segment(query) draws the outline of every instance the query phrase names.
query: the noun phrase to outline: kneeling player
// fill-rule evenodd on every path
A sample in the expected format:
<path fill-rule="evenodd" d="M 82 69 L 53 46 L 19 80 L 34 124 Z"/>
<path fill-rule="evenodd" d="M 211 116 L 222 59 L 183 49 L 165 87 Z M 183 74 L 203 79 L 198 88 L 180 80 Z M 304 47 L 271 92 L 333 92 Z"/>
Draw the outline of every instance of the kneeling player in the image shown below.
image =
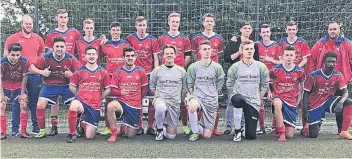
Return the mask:
<path fill-rule="evenodd" d="M 165 60 L 165 64 L 162 65 L 155 68 L 151 74 L 151 77 L 149 85 L 155 98 L 153 101 L 153 105 L 155 108 L 156 112 L 155 116 L 156 120 L 156 124 L 157 130 L 155 140 L 159 141 L 163 140 L 164 134 L 167 139 L 173 139 L 176 137 L 178 124 L 179 120 L 180 110 L 180 104 L 184 102 L 185 96 L 187 92 L 187 86 L 186 71 L 181 66 L 175 65 L 174 60 L 176 57 L 176 49 L 171 45 L 165 45 L 163 48 L 163 57 Z M 166 126 L 166 132 L 163 132 L 163 124 L 167 125 Z"/>
<path fill-rule="evenodd" d="M 26 74 L 28 73 L 28 69 L 30 65 L 28 59 L 22 56 L 21 57 L 22 47 L 19 43 L 14 43 L 9 46 L 8 51 L 7 57 L 1 58 L 1 85 L 0 89 L 1 97 L 0 95 L 1 104 L 1 108 L 0 112 L 1 116 L 1 140 L 7 138 L 6 131 L 7 127 L 6 106 L 7 100 L 12 101 L 12 105 L 16 107 L 20 107 L 20 112 L 21 134 L 21 138 L 30 138 L 31 136 L 26 132 L 27 124 L 27 112 L 26 114 L 27 101 L 26 88 L 27 78 Z M 13 112 L 16 109 L 12 109 Z"/>
<path fill-rule="evenodd" d="M 85 52 L 85 56 L 87 63 L 83 66 L 77 69 L 77 71 L 73 74 L 71 79 L 69 88 L 76 97 L 76 99 L 72 101 L 68 114 L 69 130 L 69 134 L 67 138 L 67 142 L 71 143 L 75 141 L 76 137 L 77 115 L 79 113 L 84 113 L 85 117 L 81 124 L 80 124 L 84 131 L 87 139 L 92 139 L 95 135 L 97 127 L 99 123 L 100 117 L 101 101 L 108 95 L 109 95 L 111 90 L 110 85 L 110 78 L 107 72 L 101 67 L 97 64 L 98 56 L 97 50 L 92 46 L 88 46 Z M 105 89 L 103 93 L 100 92 L 102 92 L 105 87 Z"/>
<path fill-rule="evenodd" d="M 224 78 L 225 74 L 220 64 L 217 63 L 211 60 L 211 47 L 209 41 L 204 41 L 200 43 L 199 50 L 201 56 L 200 60 L 190 65 L 187 72 L 187 80 L 189 92 L 191 96 L 189 100 L 189 121 L 193 135 L 192 133 L 189 138 L 190 141 L 194 141 L 198 139 L 200 133 L 205 138 L 210 138 L 213 132 L 215 125 L 215 121 L 216 111 L 218 107 L 218 96 L 221 92 L 224 82 Z M 198 117 L 197 110 L 202 111 L 202 115 L 200 121 L 200 125 L 198 125 Z"/>
<path fill-rule="evenodd" d="M 297 110 L 296 106 L 300 103 L 302 97 L 303 89 L 303 83 L 305 79 L 305 73 L 303 69 L 298 66 L 294 64 L 295 54 L 295 48 L 292 46 L 286 46 L 282 59 L 283 59 L 284 63 L 275 66 L 271 69 L 269 74 L 271 79 L 273 80 L 273 87 L 274 87 L 272 104 L 274 108 L 273 111 L 276 121 L 276 128 L 279 135 L 279 141 L 282 142 L 286 141 L 286 137 L 293 138 L 295 130 L 296 122 Z"/>
<path fill-rule="evenodd" d="M 304 94 L 303 98 L 304 110 L 304 120 L 308 123 L 309 127 L 309 131 L 308 136 L 312 138 L 318 137 L 320 129 L 320 124 L 325 116 L 325 112 L 340 114 L 342 113 L 343 117 L 342 130 L 340 134 L 340 137 L 345 139 L 352 140 L 352 135 L 348 131 L 351 122 L 352 116 L 352 100 L 348 97 L 347 86 L 343 76 L 341 72 L 334 70 L 338 56 L 335 52 L 329 52 L 324 55 L 323 60 L 325 68 L 317 70 L 313 72 L 309 75 L 304 87 Z M 337 89 L 341 89 L 343 96 L 333 96 Z"/>
<path fill-rule="evenodd" d="M 112 90 L 111 94 L 117 96 L 118 101 L 113 101 L 108 104 L 107 109 L 107 116 L 110 127 L 112 134 L 108 141 L 111 142 L 115 142 L 117 139 L 116 117 L 120 118 L 124 114 L 124 126 L 122 126 L 120 130 L 120 134 L 125 133 L 127 137 L 131 138 L 135 136 L 139 127 L 142 98 L 146 94 L 148 82 L 148 78 L 146 73 L 142 67 L 135 66 L 134 63 L 136 59 L 136 55 L 133 48 L 123 48 L 123 54 L 125 65 L 116 69 L 112 76 Z"/>
<path fill-rule="evenodd" d="M 254 61 L 253 55 L 255 51 L 254 48 L 254 42 L 250 40 L 242 42 L 242 50 L 243 60 L 235 63 L 229 68 L 227 78 L 226 86 L 230 95 L 231 104 L 234 106 L 233 113 L 235 129 L 234 141 L 241 141 L 242 132 L 241 131 L 241 125 L 242 113 L 244 113 L 245 125 L 245 137 L 248 139 L 256 139 L 256 132 L 257 124 L 259 116 L 259 111 L 261 106 L 261 102 L 265 93 L 267 90 L 269 79 L 268 70 L 264 64 L 258 61 Z"/>

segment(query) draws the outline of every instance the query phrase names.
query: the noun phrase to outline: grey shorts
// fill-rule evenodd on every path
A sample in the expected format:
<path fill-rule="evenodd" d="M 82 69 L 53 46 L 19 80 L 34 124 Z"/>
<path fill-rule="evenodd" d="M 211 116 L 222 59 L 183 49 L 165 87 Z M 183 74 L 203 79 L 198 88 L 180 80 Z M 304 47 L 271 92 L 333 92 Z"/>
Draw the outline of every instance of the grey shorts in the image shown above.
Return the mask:
<path fill-rule="evenodd" d="M 168 127 L 177 129 L 179 121 L 180 111 L 180 104 L 174 102 L 168 101 L 164 99 L 159 98 L 155 98 L 153 101 L 153 105 L 155 108 L 156 103 L 160 102 L 164 104 L 166 106 L 166 110 L 164 122 L 164 125 L 167 125 Z"/>
<path fill-rule="evenodd" d="M 218 101 L 217 99 L 209 100 L 202 100 L 198 98 L 196 98 L 199 104 L 198 110 L 201 111 L 201 117 L 199 122 L 200 122 L 199 124 L 205 128 L 211 130 L 213 130 L 215 125 L 215 121 L 216 113 L 218 106 Z"/>

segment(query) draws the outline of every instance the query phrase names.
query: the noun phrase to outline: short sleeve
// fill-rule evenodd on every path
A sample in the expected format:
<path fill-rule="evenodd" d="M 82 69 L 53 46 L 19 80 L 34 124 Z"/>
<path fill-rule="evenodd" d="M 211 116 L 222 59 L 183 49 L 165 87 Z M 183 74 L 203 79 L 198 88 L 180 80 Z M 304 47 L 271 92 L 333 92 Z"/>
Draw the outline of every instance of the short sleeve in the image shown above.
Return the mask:
<path fill-rule="evenodd" d="M 23 72 L 21 73 L 26 74 L 30 73 L 29 72 L 29 70 L 28 70 L 30 66 L 31 65 L 29 61 L 27 61 L 26 63 L 25 61 Z"/>
<path fill-rule="evenodd" d="M 111 86 L 111 80 L 109 75 L 105 70 L 104 73 L 104 77 L 103 84 L 104 88 L 112 87 Z"/>
<path fill-rule="evenodd" d="M 302 45 L 302 47 L 301 54 L 303 58 L 305 58 L 311 55 L 310 53 L 310 49 L 307 42 L 304 42 Z"/>
<path fill-rule="evenodd" d="M 51 34 L 48 34 L 45 40 L 45 47 L 50 48 L 48 49 L 53 49 L 53 40 L 50 35 Z"/>
<path fill-rule="evenodd" d="M 305 91 L 309 91 L 309 93 L 312 89 L 314 84 L 314 80 L 311 74 L 310 74 L 305 82 L 304 87 L 304 89 Z"/>
<path fill-rule="evenodd" d="M 185 41 L 184 48 L 185 52 L 189 52 L 192 51 L 190 39 L 186 37 L 185 36 Z"/>
<path fill-rule="evenodd" d="M 38 35 L 38 40 L 39 46 L 38 55 L 41 56 L 42 56 L 45 50 L 45 45 L 43 39 L 39 36 Z"/>
<path fill-rule="evenodd" d="M 341 73 L 339 76 L 338 82 L 338 86 L 340 90 L 341 90 L 347 87 L 347 85 L 345 81 L 344 77 Z"/>
<path fill-rule="evenodd" d="M 147 86 L 148 84 L 148 77 L 145 71 L 143 69 L 141 72 L 141 86 Z"/>
<path fill-rule="evenodd" d="M 191 42 L 191 49 L 192 51 L 197 52 L 198 48 L 197 42 L 195 38 L 193 38 Z"/>
<path fill-rule="evenodd" d="M 72 74 L 72 76 L 70 80 L 70 85 L 77 86 L 78 86 L 79 78 L 79 73 L 80 72 L 76 71 Z"/>
<path fill-rule="evenodd" d="M 119 85 L 118 72 L 114 72 L 112 75 L 111 80 L 110 78 L 111 82 L 111 87 L 117 88 L 118 90 L 119 86 L 118 88 Z"/>
<path fill-rule="evenodd" d="M 218 48 L 218 53 L 223 53 L 224 51 L 224 45 L 223 38 L 221 38 L 220 37 L 219 42 L 220 40 Z"/>
<path fill-rule="evenodd" d="M 45 61 L 44 56 L 42 56 L 38 58 L 34 64 L 35 67 L 39 69 L 44 69 L 45 65 Z"/>
<path fill-rule="evenodd" d="M 156 39 L 152 41 L 153 54 L 159 54 L 161 51 L 158 41 Z"/>
<path fill-rule="evenodd" d="M 151 90 L 156 90 L 157 80 L 157 75 L 158 69 L 161 67 L 159 66 L 155 68 L 150 75 L 150 77 L 149 86 Z"/>
<path fill-rule="evenodd" d="M 78 62 L 77 58 L 73 57 L 72 60 L 72 65 L 73 71 L 77 70 L 81 65 L 79 61 Z"/>

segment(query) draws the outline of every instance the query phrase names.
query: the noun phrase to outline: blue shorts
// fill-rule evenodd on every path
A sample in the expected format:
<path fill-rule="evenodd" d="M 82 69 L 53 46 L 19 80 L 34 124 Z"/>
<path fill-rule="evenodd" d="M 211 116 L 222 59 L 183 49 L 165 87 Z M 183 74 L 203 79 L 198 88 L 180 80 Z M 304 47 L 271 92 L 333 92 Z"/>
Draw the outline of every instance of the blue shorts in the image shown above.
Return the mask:
<path fill-rule="evenodd" d="M 99 109 L 95 109 L 92 107 L 88 105 L 82 101 L 77 99 L 83 106 L 84 110 L 83 115 L 84 113 L 85 117 L 83 121 L 83 123 L 85 123 L 93 127 L 97 128 L 100 120 L 100 111 Z"/>
<path fill-rule="evenodd" d="M 56 86 L 52 85 L 43 85 L 43 86 L 40 92 L 39 97 L 39 98 L 47 100 L 51 105 L 55 105 L 57 100 L 58 96 L 60 96 L 63 98 L 64 104 L 67 104 L 71 102 L 75 97 L 73 93 L 69 90 L 69 86 L 67 85 Z"/>
<path fill-rule="evenodd" d="M 297 126 L 296 125 L 296 121 L 298 112 L 297 111 L 297 107 L 290 104 L 278 97 L 274 97 L 273 99 L 277 98 L 281 100 L 282 102 L 282 111 L 283 119 L 284 123 L 289 125 L 293 127 Z M 275 109 L 273 105 L 273 107 L 273 113 L 274 115 L 274 111 Z"/>
<path fill-rule="evenodd" d="M 122 107 L 122 112 L 117 112 L 116 115 L 117 118 L 121 118 L 122 114 L 124 117 L 123 122 L 125 123 L 123 124 L 134 129 L 138 129 L 139 128 L 140 114 L 141 109 L 137 109 L 132 107 L 121 101 L 118 101 L 119 103 Z"/>
<path fill-rule="evenodd" d="M 308 124 L 308 125 L 312 125 L 321 122 L 325 117 L 325 112 L 334 113 L 334 107 L 336 104 L 336 103 L 340 101 L 341 97 L 342 96 L 333 96 L 328 99 L 323 103 L 319 106 L 313 109 L 308 110 L 309 114 L 310 114 L 310 118 Z"/>
<path fill-rule="evenodd" d="M 5 99 L 7 103 L 11 101 L 14 103 L 17 102 L 19 102 L 18 99 L 21 93 L 21 88 L 16 90 L 10 90 L 3 88 L 3 92 L 4 92 Z M 26 92 L 25 92 L 26 94 L 28 93 Z"/>
<path fill-rule="evenodd" d="M 149 86 L 149 83 L 148 86 L 147 91 L 145 96 L 148 97 L 154 97 L 154 96 Z M 148 76 L 148 81 L 150 81 L 150 74 L 146 75 Z"/>

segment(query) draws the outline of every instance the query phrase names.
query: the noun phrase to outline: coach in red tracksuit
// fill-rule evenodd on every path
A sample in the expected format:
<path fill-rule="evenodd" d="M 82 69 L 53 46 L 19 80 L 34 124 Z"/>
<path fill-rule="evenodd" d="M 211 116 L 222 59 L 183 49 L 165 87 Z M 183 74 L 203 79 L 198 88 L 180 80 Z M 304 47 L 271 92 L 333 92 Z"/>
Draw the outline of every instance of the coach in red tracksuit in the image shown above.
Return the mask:
<path fill-rule="evenodd" d="M 335 22 L 329 24 L 328 29 L 328 34 L 323 37 L 315 43 L 311 51 L 311 55 L 308 61 L 308 65 L 307 72 L 309 74 L 314 71 L 320 69 L 324 67 L 323 58 L 327 52 L 332 51 L 337 54 L 337 59 L 336 63 L 335 70 L 341 72 L 344 77 L 346 82 L 351 84 L 352 80 L 351 76 L 352 60 L 352 45 L 351 41 L 344 37 L 340 35 L 340 26 Z M 336 119 L 338 128 L 338 132 L 340 133 L 342 125 L 342 115 L 336 115 Z M 341 96 L 342 95 L 340 91 L 338 91 L 334 94 L 337 96 Z"/>

